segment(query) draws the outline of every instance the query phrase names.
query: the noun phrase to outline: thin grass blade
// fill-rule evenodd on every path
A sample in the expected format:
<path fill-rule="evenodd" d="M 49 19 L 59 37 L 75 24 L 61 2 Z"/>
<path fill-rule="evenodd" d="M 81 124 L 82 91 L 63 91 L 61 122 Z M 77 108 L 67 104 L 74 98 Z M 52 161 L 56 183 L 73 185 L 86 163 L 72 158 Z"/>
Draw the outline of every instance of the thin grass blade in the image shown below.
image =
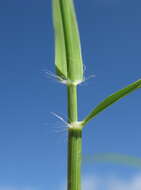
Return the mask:
<path fill-rule="evenodd" d="M 53 9 L 54 25 L 55 33 L 56 59 L 55 64 L 56 66 L 57 74 L 60 77 L 64 76 L 63 77 L 68 79 L 71 81 L 76 83 L 83 80 L 83 66 L 81 52 L 81 48 L 79 34 L 78 29 L 75 12 L 73 1 L 74 0 L 53 0 Z"/>
<path fill-rule="evenodd" d="M 122 164 L 134 167 L 141 168 L 141 158 L 129 155 L 124 154 L 112 153 L 98 153 L 98 154 L 96 153 L 94 157 L 90 158 L 92 157 L 88 157 L 87 160 L 93 162 L 91 161 L 96 162 L 94 161 L 101 162 L 108 162 L 116 164 Z"/>
<path fill-rule="evenodd" d="M 82 124 L 83 126 L 92 119 L 98 114 L 104 110 L 108 107 L 122 98 L 132 92 L 140 88 L 141 88 L 141 79 L 140 79 L 124 88 L 111 95 L 105 99 L 93 109 L 91 113 L 89 114 L 88 115 L 82 122 Z"/>
<path fill-rule="evenodd" d="M 63 27 L 62 18 L 60 7 L 60 3 L 59 0 L 53 0 L 53 18 L 54 27 L 55 37 L 55 60 L 56 70 L 56 74 L 62 79 L 66 80 L 67 78 L 67 70 L 66 53 L 65 42 L 64 35 L 64 31 Z"/>

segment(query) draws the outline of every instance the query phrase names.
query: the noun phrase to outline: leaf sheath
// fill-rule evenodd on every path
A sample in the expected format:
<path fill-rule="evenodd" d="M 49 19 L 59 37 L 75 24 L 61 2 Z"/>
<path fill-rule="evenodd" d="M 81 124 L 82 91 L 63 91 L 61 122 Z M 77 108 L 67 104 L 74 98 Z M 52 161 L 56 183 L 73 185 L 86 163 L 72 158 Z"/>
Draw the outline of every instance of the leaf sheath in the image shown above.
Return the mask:
<path fill-rule="evenodd" d="M 75 11 L 73 3 L 73 0 L 53 0 L 53 12 L 55 35 L 55 43 L 56 51 L 55 49 L 56 54 L 55 63 L 56 67 L 57 75 L 62 78 L 70 81 L 76 83 L 83 80 L 83 66 L 81 52 L 81 48 L 79 34 L 76 18 Z"/>

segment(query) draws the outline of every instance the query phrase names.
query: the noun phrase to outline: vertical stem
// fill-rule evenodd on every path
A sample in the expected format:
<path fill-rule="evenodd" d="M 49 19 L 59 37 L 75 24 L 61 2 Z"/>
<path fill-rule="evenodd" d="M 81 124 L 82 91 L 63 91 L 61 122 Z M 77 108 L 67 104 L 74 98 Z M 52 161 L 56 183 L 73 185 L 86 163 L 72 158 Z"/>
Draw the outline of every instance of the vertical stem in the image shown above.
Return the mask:
<path fill-rule="evenodd" d="M 81 188 L 81 160 L 82 142 L 82 129 L 76 126 L 75 125 L 75 121 L 76 123 L 78 119 L 77 104 L 77 86 L 73 85 L 69 85 L 68 88 L 68 119 L 69 123 L 74 123 L 73 127 L 69 128 L 68 131 L 68 177 L 67 186 L 67 190 L 80 190 Z"/>
<path fill-rule="evenodd" d="M 77 103 L 77 86 L 72 84 L 68 85 L 68 121 L 69 123 L 76 122 L 78 120 L 78 116 Z"/>
<path fill-rule="evenodd" d="M 81 188 L 81 158 L 82 140 L 82 130 L 80 129 L 69 129 L 68 136 L 68 189 L 66 190 L 80 190 Z"/>

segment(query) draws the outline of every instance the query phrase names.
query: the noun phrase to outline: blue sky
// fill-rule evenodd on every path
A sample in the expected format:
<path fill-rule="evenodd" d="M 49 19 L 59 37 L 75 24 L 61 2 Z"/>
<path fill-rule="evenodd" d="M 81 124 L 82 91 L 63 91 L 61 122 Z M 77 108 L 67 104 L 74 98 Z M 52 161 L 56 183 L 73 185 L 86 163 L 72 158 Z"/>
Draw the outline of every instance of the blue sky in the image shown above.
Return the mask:
<path fill-rule="evenodd" d="M 0 97 L 0 188 L 3 190 L 22 190 L 55 189 L 65 184 L 66 176 L 66 148 L 67 138 L 64 124 L 52 115 L 49 112 L 55 112 L 67 119 L 66 106 L 66 87 L 58 83 L 47 75 L 46 71 L 54 72 L 54 48 L 53 33 L 51 13 L 51 1 L 45 0 L 26 0 L 22 1 L 14 0 L 0 0 L 0 7 Z M 79 98 L 78 104 L 79 106 L 79 119 L 81 119 L 100 101 L 108 95 L 141 77 L 141 10 L 141 1 L 137 0 L 133 1 L 129 0 L 103 0 L 85 1 L 75 0 L 76 7 L 81 37 L 84 63 L 86 67 L 86 76 L 95 75 L 95 77 L 87 81 L 78 88 Z M 140 147 L 141 145 L 141 119 L 140 115 L 141 111 L 141 101 L 140 103 L 141 89 L 124 99 L 114 105 L 102 113 L 84 129 L 83 138 L 83 155 L 89 155 L 93 156 L 97 153 L 118 153 L 141 157 Z M 141 168 L 137 168 L 125 165 L 120 165 L 109 163 L 87 163 L 83 162 L 82 170 L 84 176 L 100 176 L 100 178 L 113 175 L 127 181 L 140 173 Z"/>

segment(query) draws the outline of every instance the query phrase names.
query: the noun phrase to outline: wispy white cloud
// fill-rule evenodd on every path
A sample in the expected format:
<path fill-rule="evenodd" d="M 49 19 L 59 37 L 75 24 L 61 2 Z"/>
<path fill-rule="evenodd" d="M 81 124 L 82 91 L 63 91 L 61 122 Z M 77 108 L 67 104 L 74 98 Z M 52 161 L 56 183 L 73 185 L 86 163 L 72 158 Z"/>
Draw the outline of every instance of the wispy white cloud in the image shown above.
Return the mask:
<path fill-rule="evenodd" d="M 133 177 L 126 179 L 126 180 L 119 177 L 112 176 L 99 177 L 88 175 L 83 177 L 82 180 L 82 190 L 115 190 L 141 190 L 141 174 L 140 174 Z M 60 187 L 60 190 L 66 190 L 66 185 L 63 185 L 61 189 Z"/>
<path fill-rule="evenodd" d="M 91 190 L 98 189 L 98 184 L 100 183 L 98 178 L 91 176 L 85 176 L 82 180 L 82 190 Z"/>
<path fill-rule="evenodd" d="M 108 185 L 110 190 L 140 190 L 141 188 L 141 175 L 137 175 L 139 176 L 133 176 L 135 177 L 128 179 L 130 180 L 124 180 L 116 178 L 111 180 L 111 183 L 109 180 L 108 184 L 109 183 Z"/>
<path fill-rule="evenodd" d="M 82 184 L 82 190 L 95 190 L 93 189 L 100 190 L 131 190 L 141 190 L 141 175 L 137 175 L 127 180 L 124 180 L 118 177 L 102 177 L 104 178 L 88 176 L 84 177 L 84 180 Z"/>

